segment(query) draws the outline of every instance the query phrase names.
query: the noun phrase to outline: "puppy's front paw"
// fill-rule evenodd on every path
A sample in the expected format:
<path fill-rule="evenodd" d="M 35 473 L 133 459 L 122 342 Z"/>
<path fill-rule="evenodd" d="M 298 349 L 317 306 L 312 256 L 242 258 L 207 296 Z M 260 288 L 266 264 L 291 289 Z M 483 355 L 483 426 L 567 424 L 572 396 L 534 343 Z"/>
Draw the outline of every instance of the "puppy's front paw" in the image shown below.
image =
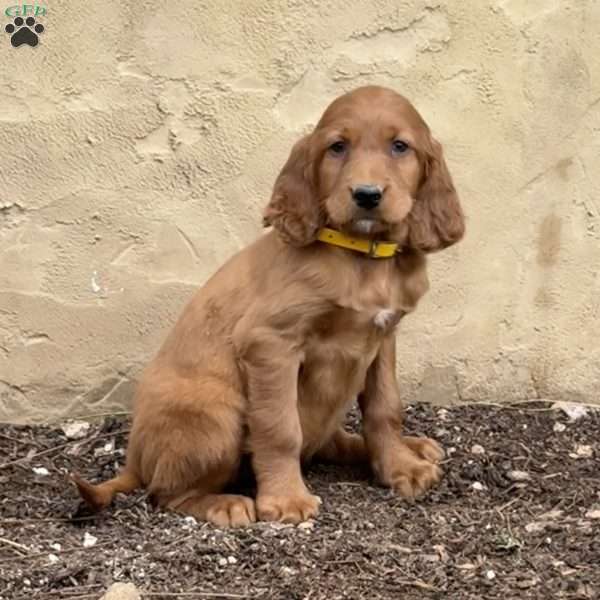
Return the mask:
<path fill-rule="evenodd" d="M 417 456 L 434 464 L 440 462 L 444 457 L 445 453 L 441 446 L 434 439 L 423 437 L 402 436 L 402 442 L 412 450 Z"/>
<path fill-rule="evenodd" d="M 408 499 L 413 499 L 421 495 L 436 484 L 441 478 L 442 473 L 440 468 L 427 461 L 416 459 L 414 462 L 405 464 L 402 469 L 396 471 L 391 475 L 390 482 L 391 487 L 401 496 Z"/>
<path fill-rule="evenodd" d="M 317 516 L 321 502 L 319 497 L 306 492 L 302 494 L 288 496 L 276 495 L 267 495 L 259 496 L 256 501 L 258 516 L 260 520 L 267 521 L 276 521 L 286 523 L 297 524 Z"/>
<path fill-rule="evenodd" d="M 443 458 L 444 454 L 440 446 L 434 441 L 428 438 L 403 437 L 391 456 L 386 457 L 383 465 L 378 469 L 382 482 L 390 487 L 401 496 L 408 499 L 413 499 L 421 495 L 436 484 L 441 478 L 442 472 L 437 463 Z"/>

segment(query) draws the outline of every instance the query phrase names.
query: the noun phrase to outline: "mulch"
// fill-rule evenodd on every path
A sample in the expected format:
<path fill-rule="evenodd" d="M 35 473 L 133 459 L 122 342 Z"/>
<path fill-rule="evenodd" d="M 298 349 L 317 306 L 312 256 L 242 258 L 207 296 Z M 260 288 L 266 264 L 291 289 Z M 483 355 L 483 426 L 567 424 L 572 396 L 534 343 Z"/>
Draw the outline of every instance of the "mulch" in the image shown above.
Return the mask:
<path fill-rule="evenodd" d="M 65 475 L 73 469 L 94 480 L 110 477 L 122 462 L 129 423 L 126 417 L 109 417 L 93 424 L 81 440 L 68 440 L 60 427 L 0 425 L 0 600 L 28 600 L 36 598 L 83 600 L 99 598 L 112 581 L 133 581 L 146 598 L 194 598 L 310 600 L 360 599 L 594 599 L 600 592 L 600 411 L 591 410 L 575 421 L 543 401 L 511 406 L 474 405 L 446 408 L 418 405 L 407 410 L 407 431 L 436 437 L 446 448 L 445 479 L 423 499 L 411 504 L 376 486 L 367 472 L 321 465 L 312 466 L 306 477 L 310 486 L 324 501 L 319 519 L 297 527 L 262 523 L 243 530 L 220 530 L 181 516 L 153 510 L 142 493 L 119 498 L 111 508 L 97 517 L 79 516 L 77 495 Z"/>

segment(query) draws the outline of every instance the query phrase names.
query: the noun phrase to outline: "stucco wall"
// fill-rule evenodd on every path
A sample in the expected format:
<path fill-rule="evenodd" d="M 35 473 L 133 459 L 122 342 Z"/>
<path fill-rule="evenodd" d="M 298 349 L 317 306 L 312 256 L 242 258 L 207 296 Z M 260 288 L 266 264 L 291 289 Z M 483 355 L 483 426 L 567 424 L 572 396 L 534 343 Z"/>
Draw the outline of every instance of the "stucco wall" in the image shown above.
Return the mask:
<path fill-rule="evenodd" d="M 484 0 L 476 2 L 400 0 L 254 0 L 49 2 L 39 46 L 12 48 L 2 23 L 0 57 L 0 420 L 23 421 L 127 409 L 136 373 L 155 351 L 190 294 L 227 258 L 260 232 L 260 211 L 291 145 L 336 94 L 366 82 L 392 86 L 412 99 L 443 143 L 469 219 L 466 241 L 431 260 L 432 289 L 415 315 L 404 321 L 399 347 L 399 371 L 406 398 L 447 402 L 552 397 L 597 401 L 600 378 L 600 132 L 600 3 L 593 0 Z"/>

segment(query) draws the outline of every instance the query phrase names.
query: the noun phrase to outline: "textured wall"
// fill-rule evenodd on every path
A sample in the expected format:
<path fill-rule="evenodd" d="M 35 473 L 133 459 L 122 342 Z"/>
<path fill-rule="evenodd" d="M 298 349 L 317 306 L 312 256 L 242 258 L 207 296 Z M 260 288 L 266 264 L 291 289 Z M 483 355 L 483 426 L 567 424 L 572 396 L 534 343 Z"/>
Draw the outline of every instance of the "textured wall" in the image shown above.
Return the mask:
<path fill-rule="evenodd" d="M 468 235 L 464 243 L 431 259 L 432 289 L 416 314 L 405 321 L 399 347 L 399 372 L 407 398 L 444 401 L 554 397 L 595 401 L 600 380 L 600 164 L 600 3 L 593 0 L 488 0 L 469 2 L 413 0 L 206 0 L 80 3 L 49 0 L 40 46 L 12 48 L 2 23 L 0 57 L 0 420 L 34 420 L 70 414 L 101 413 L 128 407 L 135 374 L 156 349 L 191 293 L 228 257 L 260 232 L 260 210 L 291 145 L 336 94 L 366 82 L 390 85 L 412 99 L 443 143 L 468 216 Z"/>

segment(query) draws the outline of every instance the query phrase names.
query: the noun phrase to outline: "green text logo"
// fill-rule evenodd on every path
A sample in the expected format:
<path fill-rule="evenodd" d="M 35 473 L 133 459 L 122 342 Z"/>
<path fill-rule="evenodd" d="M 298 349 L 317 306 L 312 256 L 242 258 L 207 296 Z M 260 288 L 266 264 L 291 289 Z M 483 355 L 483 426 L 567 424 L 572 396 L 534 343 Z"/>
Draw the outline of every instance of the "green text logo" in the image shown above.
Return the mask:
<path fill-rule="evenodd" d="M 5 9 L 4 14 L 9 17 L 23 17 L 31 15 L 34 16 L 45 16 L 47 12 L 46 6 L 38 5 L 34 5 L 25 4 L 19 5 L 10 6 Z"/>

